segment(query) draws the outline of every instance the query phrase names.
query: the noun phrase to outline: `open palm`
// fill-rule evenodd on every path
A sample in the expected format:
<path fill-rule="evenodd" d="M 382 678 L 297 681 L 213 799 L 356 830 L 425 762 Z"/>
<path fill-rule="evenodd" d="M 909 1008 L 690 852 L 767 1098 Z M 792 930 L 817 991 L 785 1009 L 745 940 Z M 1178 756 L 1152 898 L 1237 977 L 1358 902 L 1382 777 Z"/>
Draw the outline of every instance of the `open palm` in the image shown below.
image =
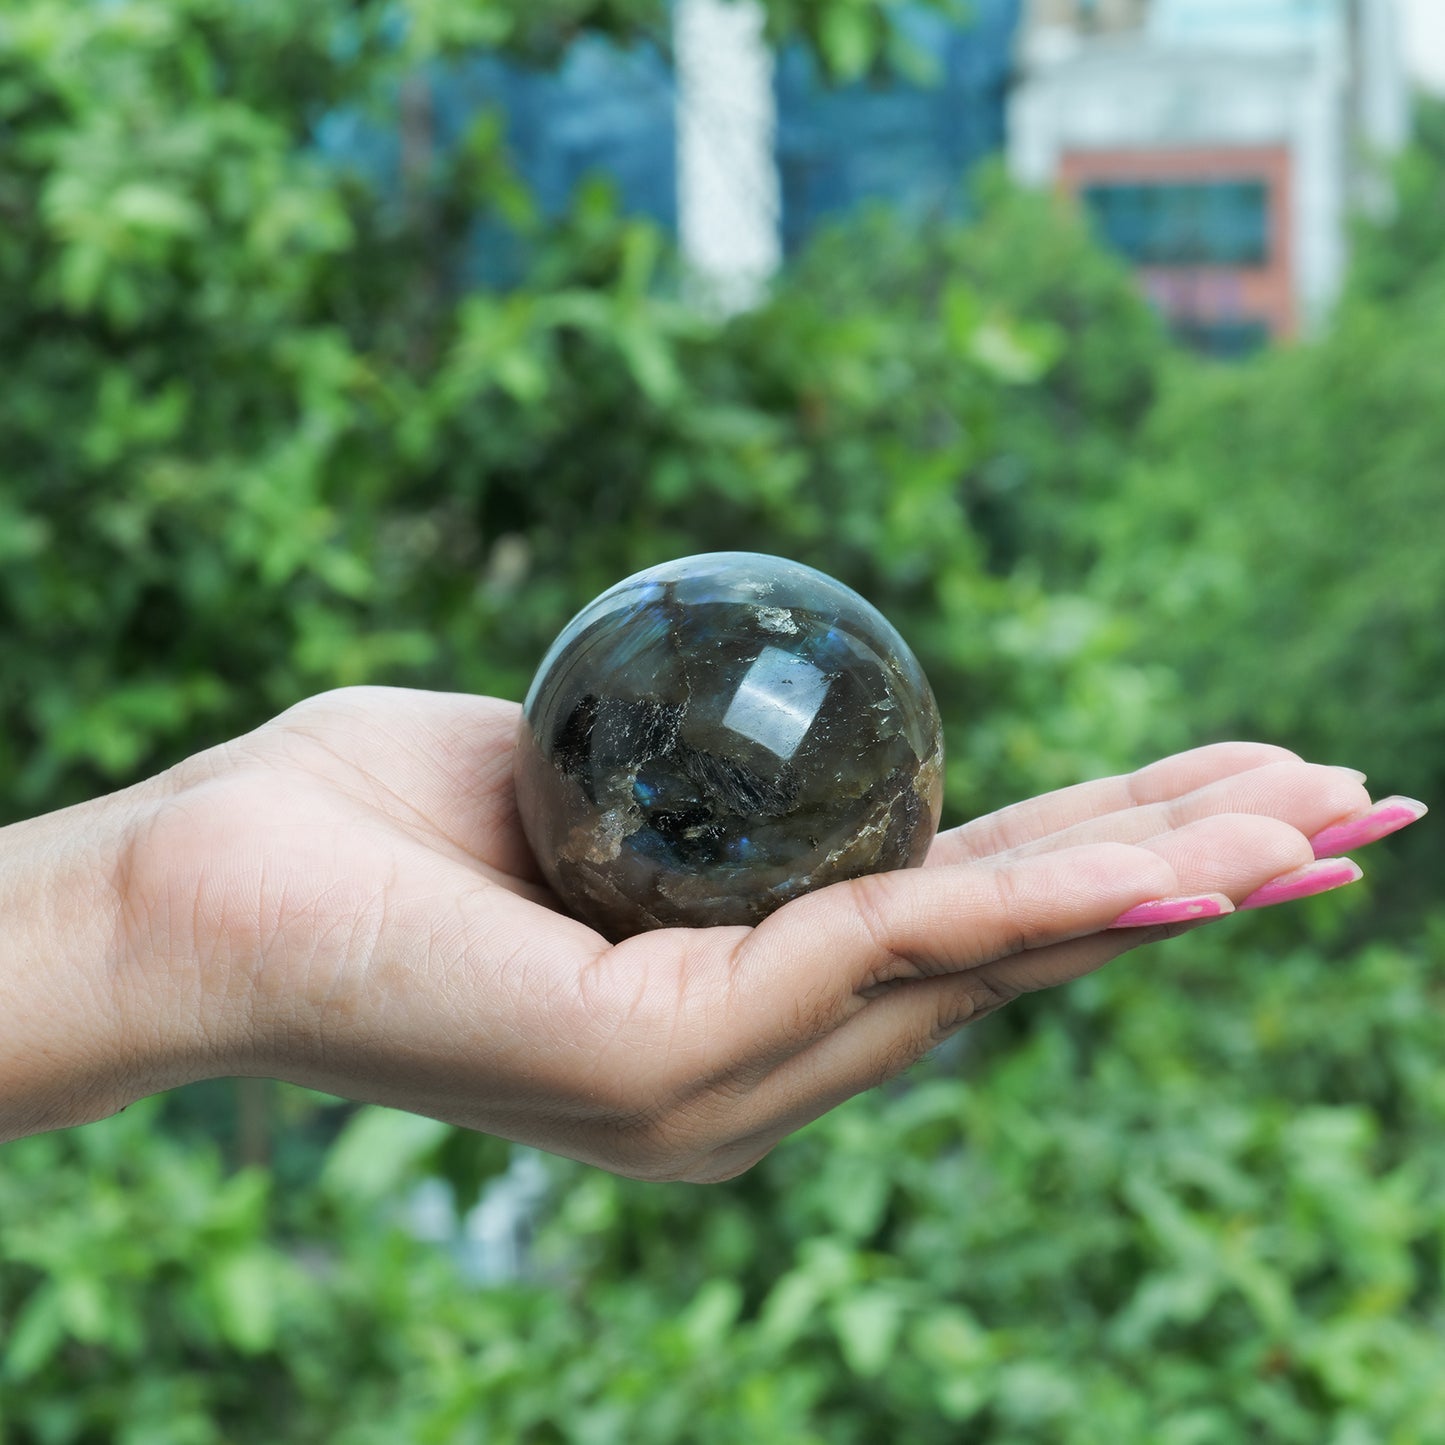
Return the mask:
<path fill-rule="evenodd" d="M 265 1074 L 434 1116 L 643 1177 L 723 1178 L 745 1169 L 787 1133 L 844 1099 L 899 1072 L 954 1030 L 1024 992 L 1066 981 L 1173 929 L 1111 929 L 1117 916 L 1147 900 L 1220 893 L 1237 902 L 1314 859 L 1313 834 L 1371 808 L 1359 775 L 1258 744 L 1220 744 L 1021 804 L 938 837 L 925 867 L 835 885 L 788 904 L 756 928 L 665 929 L 614 944 L 563 913 L 540 879 L 518 826 L 510 777 L 519 708 L 495 699 L 368 687 L 326 694 L 165 774 L 128 871 L 129 947 L 157 983 L 136 1010 L 164 1007 L 186 1019 L 190 1042 L 175 1067 L 187 1074 Z"/>

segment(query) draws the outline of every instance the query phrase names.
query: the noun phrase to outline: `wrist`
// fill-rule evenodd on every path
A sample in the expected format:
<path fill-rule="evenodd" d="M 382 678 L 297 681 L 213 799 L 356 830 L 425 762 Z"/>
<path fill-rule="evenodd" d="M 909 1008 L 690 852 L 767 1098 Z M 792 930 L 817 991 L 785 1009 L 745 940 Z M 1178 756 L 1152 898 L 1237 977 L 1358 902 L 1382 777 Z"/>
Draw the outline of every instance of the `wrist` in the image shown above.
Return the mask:
<path fill-rule="evenodd" d="M 134 947 L 127 882 L 136 840 L 151 801 L 145 786 L 0 829 L 0 1140 L 80 1124 L 109 1115 L 139 1097 L 195 1076 L 190 1070 L 196 1031 L 183 1027 L 184 1013 L 162 1001 L 163 986 Z"/>

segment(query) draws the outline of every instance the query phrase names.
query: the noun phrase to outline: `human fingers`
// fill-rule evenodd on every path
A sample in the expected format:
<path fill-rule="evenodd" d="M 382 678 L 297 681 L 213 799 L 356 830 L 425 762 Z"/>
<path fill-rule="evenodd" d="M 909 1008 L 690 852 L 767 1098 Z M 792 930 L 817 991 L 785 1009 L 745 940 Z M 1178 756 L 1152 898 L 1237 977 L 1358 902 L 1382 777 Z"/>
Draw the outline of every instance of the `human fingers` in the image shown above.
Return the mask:
<path fill-rule="evenodd" d="M 729 1178 L 754 1164 L 783 1138 L 851 1098 L 899 1075 L 963 1027 L 984 1018 L 1022 994 L 1082 976 L 1144 944 L 1161 940 L 1191 925 L 1101 932 L 1026 951 L 959 973 L 899 981 L 860 1001 L 856 1014 L 808 1048 L 776 1060 L 773 1067 L 761 1076 L 750 1073 L 734 1085 L 736 1097 L 729 1118 L 730 1131 L 690 1165 L 687 1177 L 702 1182 Z"/>
<path fill-rule="evenodd" d="M 1240 912 L 1301 900 L 1358 881 L 1363 875 L 1359 866 L 1349 859 L 1314 860 L 1308 841 L 1299 831 L 1277 819 L 1255 815 L 1222 815 L 1201 820 L 1139 845 L 1159 854 L 1175 871 L 1185 892 L 1226 896 Z M 1063 950 L 998 961 L 984 983 L 1011 996 L 1065 983 L 1107 960 L 1107 948 L 1079 948 L 1069 955 Z M 1168 922 L 1191 928 L 1197 920 L 1188 919 L 1179 907 L 1154 910 L 1147 904 L 1116 919 L 1110 932 L 1137 925 L 1139 941 L 1146 942 L 1175 930 L 1158 930 L 1157 923 Z"/>
<path fill-rule="evenodd" d="M 1173 871 L 1151 851 L 1106 844 L 1012 863 L 892 873 L 832 886 L 790 904 L 753 929 L 664 930 L 627 939 L 588 966 L 584 976 L 586 1037 L 607 1040 L 612 1064 L 600 1067 L 601 1055 L 573 1060 L 573 1071 L 587 1081 L 586 1102 L 598 1110 L 584 1131 L 570 1130 L 561 1151 L 640 1177 L 709 1180 L 746 1166 L 737 1152 L 758 1127 L 784 1127 L 791 1105 L 759 1104 L 754 1095 L 762 1085 L 769 1101 L 778 1093 L 770 1076 L 875 1003 L 874 994 L 899 980 L 966 969 L 1015 949 L 1048 947 L 1082 933 L 1096 933 L 1133 900 L 1173 890 Z M 1117 953 L 1131 944 L 1120 934 L 1107 944 Z"/>
<path fill-rule="evenodd" d="M 1370 797 L 1354 771 L 1288 759 L 1271 762 L 1222 777 L 1189 791 L 1087 819 L 1009 850 L 1012 856 L 1026 855 L 1057 847 L 1106 840 L 1137 844 L 1207 817 L 1229 814 L 1253 814 L 1276 818 L 1308 836 L 1344 815 L 1366 811 Z"/>
<path fill-rule="evenodd" d="M 1132 772 L 1089 781 L 1020 802 L 939 835 L 928 857 L 929 864 L 954 864 L 1003 853 L 1052 837 L 1064 829 L 1139 807 L 1183 796 L 1211 783 L 1273 763 L 1298 760 L 1297 755 L 1279 746 L 1238 741 L 1207 745 L 1167 757 Z"/>
<path fill-rule="evenodd" d="M 960 972 L 898 981 L 871 996 L 840 1026 L 752 1083 L 745 1110 L 737 1114 L 738 1135 L 719 1146 L 700 1169 L 705 1176 L 723 1178 L 749 1166 L 781 1138 L 857 1093 L 893 1078 L 962 1026 L 981 1018 L 1021 995 L 1074 980 L 1143 943 L 1157 941 L 1180 929 L 1160 928 L 1109 930 L 1044 946 L 1007 953 Z M 1243 901 L 1263 895 L 1280 875 L 1291 880 L 1312 858 L 1308 842 L 1296 829 L 1275 819 L 1253 815 L 1226 815 L 1197 821 L 1141 846 L 1168 864 L 1182 889 L 1201 893 L 1212 888 Z"/>
<path fill-rule="evenodd" d="M 1419 820 L 1429 811 L 1425 804 L 1417 800 L 1396 795 L 1372 804 L 1366 811 L 1344 816 L 1313 835 L 1310 840 L 1314 856 L 1319 859 L 1335 858 L 1346 852 L 1379 840 Z"/>
<path fill-rule="evenodd" d="M 1300 877 L 1302 871 L 1314 866 L 1308 842 L 1298 830 L 1278 819 L 1244 814 L 1207 817 L 1138 845 L 1158 855 L 1175 872 L 1181 892 L 1192 898 L 1222 897 L 1236 908 L 1252 908 L 1307 895 L 1361 876 L 1355 865 L 1337 865 L 1333 876 Z M 983 999 L 1010 998 L 1069 982 L 1132 947 L 1169 935 L 1164 923 L 1188 926 L 1214 915 L 1203 911 L 1193 917 L 1173 899 L 1174 906 L 1156 911 L 1146 904 L 1113 921 L 1108 931 L 1073 948 L 1038 950 L 1002 958 L 984 966 L 977 981 Z"/>
<path fill-rule="evenodd" d="M 769 1067 L 835 1031 L 864 1008 L 870 994 L 895 981 L 961 973 L 1002 957 L 1098 932 L 1124 911 L 1147 900 L 1178 895 L 1180 881 L 1157 851 L 1104 842 L 1029 857 L 941 868 L 894 871 L 837 884 L 793 901 L 761 923 L 734 948 L 731 964 L 731 995 L 737 1003 L 736 1024 L 760 1066 Z"/>
<path fill-rule="evenodd" d="M 364 1003 L 348 1010 L 348 1035 L 314 1030 L 324 1043 L 286 1073 L 296 1081 L 356 1097 L 359 1082 L 374 1098 L 646 1177 L 695 1177 L 698 1163 L 739 1135 L 734 1116 L 751 1084 L 862 1009 L 868 991 L 892 979 L 970 968 L 1001 954 L 1098 931 L 1127 906 L 1177 890 L 1172 868 L 1151 850 L 1103 844 L 1003 864 L 898 872 L 841 884 L 792 902 L 755 929 L 661 930 L 609 946 L 579 923 L 548 915 L 499 889 L 459 886 L 440 915 L 432 894 L 392 907 L 388 939 L 367 973 Z"/>

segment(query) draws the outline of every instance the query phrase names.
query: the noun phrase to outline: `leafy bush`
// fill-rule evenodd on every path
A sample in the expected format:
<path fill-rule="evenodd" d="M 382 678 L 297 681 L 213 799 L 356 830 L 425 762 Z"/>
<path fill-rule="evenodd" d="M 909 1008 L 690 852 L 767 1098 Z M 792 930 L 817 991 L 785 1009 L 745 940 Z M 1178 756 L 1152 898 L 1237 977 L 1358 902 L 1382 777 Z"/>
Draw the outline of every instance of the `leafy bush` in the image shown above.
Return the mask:
<path fill-rule="evenodd" d="M 735 1184 L 718 1189 L 633 1184 L 556 1160 L 528 1274 L 512 1283 L 469 1283 L 444 1252 L 400 1229 L 397 1204 L 420 1171 L 476 1179 L 478 1160 L 447 1155 L 451 1130 L 371 1108 L 352 1117 L 319 1177 L 283 1190 L 257 1169 L 226 1174 L 205 1142 L 168 1137 L 152 1100 L 105 1124 L 8 1146 L 0 1173 L 0 1307 L 7 1324 L 1 1415 L 12 1441 L 482 1441 L 721 1445 L 756 1439 L 1132 1445 L 1445 1440 L 1438 1343 L 1445 1320 L 1445 1163 L 1437 1146 L 1445 1111 L 1436 1029 L 1442 987 L 1408 950 L 1374 945 L 1333 971 L 1267 919 L 1234 921 L 1077 986 L 1068 1007 L 1039 1010 L 1026 1037 L 977 1034 L 900 1085 L 856 1100 L 813 1126 Z M 503 1147 L 482 1140 L 484 1172 L 505 1162 Z M 288 1089 L 292 1108 L 326 1107 Z"/>
<path fill-rule="evenodd" d="M 580 27 L 628 36 L 662 19 L 655 0 L 423 3 L 14 0 L 0 26 L 0 619 L 0 777 L 11 814 L 40 810 L 121 783 L 332 683 L 390 681 L 515 695 L 568 612 L 631 568 L 718 545 L 788 552 L 872 596 L 918 648 L 949 718 L 950 804 L 955 818 L 1230 728 L 1266 733 L 1424 792 L 1445 774 L 1435 693 L 1439 299 L 1427 275 L 1429 216 L 1401 209 L 1411 276 L 1380 261 L 1334 335 L 1227 373 L 1174 357 L 1123 273 L 1050 203 L 987 187 L 978 223 L 910 233 L 868 217 L 828 235 L 757 311 L 725 322 L 690 303 L 665 240 L 589 185 L 557 219 L 534 214 L 489 115 L 452 152 L 423 147 L 395 186 L 328 163 L 314 142 L 319 118 L 342 107 L 382 116 L 456 50 L 482 43 L 545 58 Z M 205 1088 L 0 1153 L 0 1438 L 20 1445 L 453 1442 L 987 1441 L 991 1445 L 1431 1444 L 1445 1439 L 1441 1385 L 1444 1074 L 1436 1041 L 1444 924 L 1393 913 L 1394 941 L 1358 941 L 1391 920 L 1347 898 L 1283 920 L 1235 919 L 992 1021 L 899 1084 L 841 1108 L 726 1188 L 638 1186 L 553 1159 L 525 1275 L 481 1284 L 408 1228 L 402 1206 L 417 1181 L 444 1181 L 464 1210 L 515 1154 L 426 1121 L 273 1089 L 269 1169 L 222 1157 L 230 1095 Z M 887 59 L 887 4 L 775 2 L 773 32 L 807 34 L 847 76 Z M 508 290 L 456 290 L 479 217 L 523 262 Z M 1436 888 L 1427 838 L 1412 876 L 1422 900 Z M 234 1154 L 259 1156 L 252 1110 Z M 1434 195 L 1427 164 L 1406 196 Z"/>
<path fill-rule="evenodd" d="M 1441 189 L 1445 184 L 1445 104 L 1420 102 L 1418 143 L 1398 163 L 1396 206 L 1359 229 L 1356 269 L 1331 329 L 1309 344 L 1280 348 L 1241 368 L 1169 367 L 1120 487 L 1093 515 L 1093 531 L 1108 559 L 1092 578 L 1097 592 L 1133 619 L 1134 634 L 1122 654 L 1139 665 L 1172 667 L 1204 733 L 1260 735 L 1368 770 L 1378 784 L 1429 799 L 1445 787 L 1445 701 L 1435 681 L 1445 663 L 1439 619 L 1442 597 L 1437 540 L 1445 531 L 1445 378 L 1435 360 L 1445 328 L 1445 267 L 1440 266 Z M 1426 899 L 1437 886 L 1426 852 L 1411 851 Z M 1409 849 L 1429 848 L 1428 841 L 1410 838 Z"/>
<path fill-rule="evenodd" d="M 992 299 L 1021 236 L 1055 230 L 1051 216 L 1003 214 L 975 235 L 880 249 L 873 289 L 852 260 L 846 305 L 827 278 L 828 261 L 860 243 L 844 238 L 756 313 L 727 324 L 682 302 L 664 240 L 591 187 L 555 222 L 531 214 L 507 165 L 500 128 L 484 115 L 457 152 L 433 156 L 424 204 L 322 163 L 308 136 L 324 106 L 375 104 L 416 50 L 387 51 L 382 14 L 363 7 L 216 6 L 203 0 L 73 8 L 32 0 L 7 15 L 0 122 L 24 139 L 0 156 L 0 192 L 18 222 L 0 234 L 0 340 L 16 378 L 0 397 L 0 611 L 11 621 L 0 655 L 0 776 L 17 812 L 73 800 L 155 768 L 328 685 L 384 680 L 515 695 L 567 614 L 623 574 L 673 554 L 731 546 L 793 554 L 844 578 L 885 608 L 921 653 L 952 719 L 953 788 L 971 811 L 1128 757 L 1151 691 L 1147 678 L 1111 668 L 1111 625 L 1088 605 L 989 567 L 1013 522 L 986 531 L 984 480 L 1006 462 L 995 431 L 1023 454 L 1060 404 L 1040 383 L 1059 328 L 1013 317 Z M 1075 230 L 1042 251 L 1050 313 L 1078 286 L 1081 307 L 1142 327 L 1143 305 Z M 509 291 L 456 294 L 448 285 L 480 216 L 503 220 L 523 238 L 529 264 Z M 1062 397 L 1084 384 L 1061 363 Z"/>

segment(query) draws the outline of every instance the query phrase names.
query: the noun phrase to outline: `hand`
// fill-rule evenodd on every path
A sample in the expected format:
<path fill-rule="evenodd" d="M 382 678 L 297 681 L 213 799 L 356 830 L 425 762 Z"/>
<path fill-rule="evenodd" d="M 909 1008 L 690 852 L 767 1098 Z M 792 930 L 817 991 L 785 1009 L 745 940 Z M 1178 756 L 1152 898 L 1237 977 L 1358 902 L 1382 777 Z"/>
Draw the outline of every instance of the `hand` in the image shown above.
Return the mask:
<path fill-rule="evenodd" d="M 839 884 L 790 903 L 756 928 L 668 929 L 613 944 L 561 912 L 535 870 L 515 817 L 510 763 L 520 710 L 493 698 L 356 688 L 311 699 L 251 734 L 194 758 L 120 799 L 127 816 L 107 967 L 87 984 L 112 1017 L 113 1085 L 80 1105 L 94 1115 L 140 1094 L 198 1077 L 257 1073 L 426 1114 L 644 1178 L 720 1179 L 745 1170 L 785 1135 L 851 1095 L 895 1075 L 953 1031 L 1025 992 L 1063 982 L 1177 928 L 1110 928 L 1120 914 L 1153 900 L 1221 894 L 1220 909 L 1313 862 L 1310 836 L 1349 819 L 1361 837 L 1382 832 L 1358 773 L 1307 764 L 1282 749 L 1243 743 L 1200 748 L 1142 770 L 1036 799 L 938 837 L 926 867 Z M 1306 872 L 1296 890 L 1328 882 Z"/>

